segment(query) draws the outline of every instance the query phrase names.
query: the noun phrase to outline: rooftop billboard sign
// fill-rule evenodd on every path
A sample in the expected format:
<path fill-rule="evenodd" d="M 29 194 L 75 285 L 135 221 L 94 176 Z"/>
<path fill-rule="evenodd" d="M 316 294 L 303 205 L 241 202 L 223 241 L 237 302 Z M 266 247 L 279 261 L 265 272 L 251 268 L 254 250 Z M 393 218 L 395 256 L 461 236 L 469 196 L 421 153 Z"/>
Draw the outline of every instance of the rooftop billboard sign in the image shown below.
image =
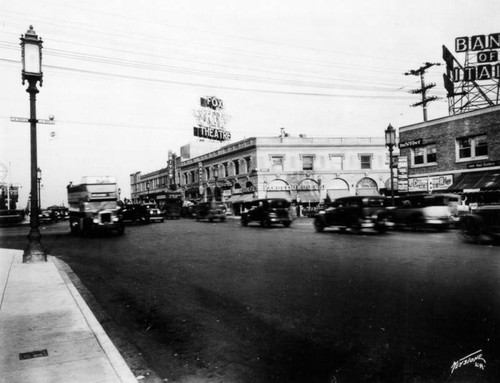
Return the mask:
<path fill-rule="evenodd" d="M 449 111 L 451 115 L 500 104 L 500 63 L 499 59 L 500 41 L 500 32 L 487 35 L 463 36 L 455 38 L 455 52 L 464 56 L 462 63 L 443 45 L 443 59 L 446 64 L 446 71 L 443 75 L 444 84 L 449 102 Z"/>
<path fill-rule="evenodd" d="M 225 130 L 225 126 L 229 120 L 229 116 L 224 111 L 224 104 L 222 100 L 214 96 L 200 97 L 200 108 L 192 112 L 197 122 L 198 126 L 193 128 L 193 132 L 194 136 L 220 141 L 231 140 L 231 135 L 229 131 Z"/>

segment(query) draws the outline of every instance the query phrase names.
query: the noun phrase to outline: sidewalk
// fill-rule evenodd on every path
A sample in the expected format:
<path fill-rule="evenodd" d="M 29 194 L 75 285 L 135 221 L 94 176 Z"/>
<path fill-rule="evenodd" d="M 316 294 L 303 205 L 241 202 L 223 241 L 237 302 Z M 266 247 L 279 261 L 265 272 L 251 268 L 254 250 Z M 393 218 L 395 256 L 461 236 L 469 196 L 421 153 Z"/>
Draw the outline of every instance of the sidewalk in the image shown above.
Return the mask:
<path fill-rule="evenodd" d="M 0 382 L 21 383 L 69 382 L 82 383 L 95 382 L 138 383 L 128 366 L 64 271 L 57 264 L 57 259 L 49 256 L 46 263 L 22 264 L 22 251 L 0 248 Z"/>

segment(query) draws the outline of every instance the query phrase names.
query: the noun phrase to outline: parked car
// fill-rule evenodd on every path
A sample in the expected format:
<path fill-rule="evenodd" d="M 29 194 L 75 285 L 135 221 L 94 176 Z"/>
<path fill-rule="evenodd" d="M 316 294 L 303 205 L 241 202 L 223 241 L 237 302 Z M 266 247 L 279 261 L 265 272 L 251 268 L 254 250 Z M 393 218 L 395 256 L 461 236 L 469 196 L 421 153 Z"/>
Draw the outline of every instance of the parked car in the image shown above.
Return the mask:
<path fill-rule="evenodd" d="M 40 211 L 39 216 L 39 221 L 40 223 L 45 222 L 51 223 L 56 222 L 59 220 L 59 217 L 57 212 L 48 209 L 44 209 Z"/>
<path fill-rule="evenodd" d="M 50 206 L 46 209 L 52 211 L 56 215 L 58 220 L 64 220 L 69 219 L 69 210 L 68 208 L 63 206 L 53 205 L 54 206 Z"/>
<path fill-rule="evenodd" d="M 473 243 L 492 242 L 500 242 L 500 204 L 492 204 L 488 205 L 483 205 L 478 207 L 473 214 L 466 215 L 461 217 L 458 227 L 459 229 L 459 234 L 464 241 Z"/>
<path fill-rule="evenodd" d="M 288 200 L 279 198 L 269 198 L 265 199 L 261 199 L 250 202 L 252 203 L 246 207 L 250 209 L 243 212 L 241 218 L 241 222 L 243 226 L 247 226 L 251 222 L 259 222 L 262 227 L 269 227 L 273 224 L 282 224 L 286 227 L 290 226 L 293 220 L 292 214 L 290 210 L 290 203 Z"/>
<path fill-rule="evenodd" d="M 394 223 L 396 228 L 425 229 L 430 229 L 445 230 L 457 223 L 459 219 L 458 208 L 461 198 L 458 194 L 439 193 L 437 194 L 418 194 L 399 197 L 395 199 L 395 206 L 388 209 L 390 220 Z"/>
<path fill-rule="evenodd" d="M 121 213 L 123 217 L 123 222 L 128 223 L 142 224 L 146 224 L 150 222 L 150 215 L 149 211 L 145 205 L 137 204 L 124 204 L 122 207 Z"/>
<path fill-rule="evenodd" d="M 384 232 L 393 225 L 387 218 L 387 214 L 385 204 L 385 198 L 381 196 L 350 196 L 339 198 L 328 204 L 324 208 L 318 212 L 314 218 L 314 226 L 317 232 L 321 232 L 327 227 L 335 227 L 342 231 L 349 230 L 354 233 L 359 233 L 365 230 L 374 230 L 378 232 Z"/>
<path fill-rule="evenodd" d="M 159 221 L 160 222 L 164 222 L 164 218 L 165 218 L 162 212 L 157 208 L 153 208 L 149 210 L 149 218 L 150 222 L 156 221 L 155 222 Z"/>
<path fill-rule="evenodd" d="M 226 216 L 226 212 L 227 208 L 223 202 L 211 201 L 213 202 L 203 202 L 197 205 L 195 210 L 195 214 L 196 220 L 207 219 L 211 222 L 215 219 L 217 219 L 224 223 Z"/>
<path fill-rule="evenodd" d="M 164 208 L 164 213 L 163 211 L 164 216 L 168 219 L 179 219 L 181 216 L 181 206 L 178 204 L 166 204 Z"/>

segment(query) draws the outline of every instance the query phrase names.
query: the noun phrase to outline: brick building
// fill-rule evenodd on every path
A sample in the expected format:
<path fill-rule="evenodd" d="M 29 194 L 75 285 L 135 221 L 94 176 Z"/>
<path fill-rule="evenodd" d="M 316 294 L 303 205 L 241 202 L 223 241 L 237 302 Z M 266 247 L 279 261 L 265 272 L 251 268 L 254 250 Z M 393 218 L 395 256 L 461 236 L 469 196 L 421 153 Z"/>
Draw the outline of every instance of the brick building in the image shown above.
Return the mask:
<path fill-rule="evenodd" d="M 407 157 L 408 169 L 408 189 L 398 192 L 425 192 L 442 191 L 460 193 L 468 203 L 475 203 L 500 202 L 500 106 L 494 106 L 469 112 L 402 127 L 399 129 L 400 157 Z"/>

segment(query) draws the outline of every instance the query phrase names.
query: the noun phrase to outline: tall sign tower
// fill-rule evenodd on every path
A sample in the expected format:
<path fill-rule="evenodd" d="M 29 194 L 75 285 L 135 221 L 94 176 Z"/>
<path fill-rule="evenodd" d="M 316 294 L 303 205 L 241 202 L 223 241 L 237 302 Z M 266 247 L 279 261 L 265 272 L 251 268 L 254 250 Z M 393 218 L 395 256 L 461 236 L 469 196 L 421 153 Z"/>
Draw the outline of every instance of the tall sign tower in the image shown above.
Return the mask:
<path fill-rule="evenodd" d="M 455 39 L 455 52 L 464 56 L 462 63 L 443 45 L 443 58 L 446 64 L 446 72 L 443 77 L 448 99 L 449 109 L 449 114 L 453 115 L 481 108 L 498 105 L 500 100 L 500 63 L 499 59 L 500 41 L 500 32 L 488 35 L 479 35 L 468 37 L 459 37 Z"/>

